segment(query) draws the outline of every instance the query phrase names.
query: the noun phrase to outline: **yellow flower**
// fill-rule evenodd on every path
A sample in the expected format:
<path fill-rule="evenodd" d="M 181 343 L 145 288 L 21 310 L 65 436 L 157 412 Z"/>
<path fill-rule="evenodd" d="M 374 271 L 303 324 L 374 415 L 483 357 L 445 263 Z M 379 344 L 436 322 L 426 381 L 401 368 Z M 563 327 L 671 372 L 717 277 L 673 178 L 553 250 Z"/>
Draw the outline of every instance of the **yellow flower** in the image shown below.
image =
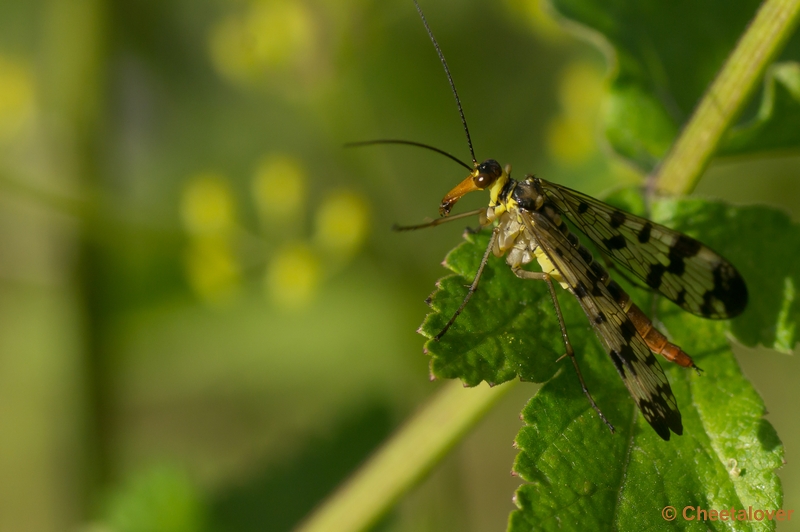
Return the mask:
<path fill-rule="evenodd" d="M 315 294 L 320 280 L 321 270 L 319 260 L 305 244 L 292 244 L 280 250 L 272 260 L 267 268 L 265 283 L 268 296 L 279 306 L 290 309 L 301 308 L 309 303 Z"/>
<path fill-rule="evenodd" d="M 210 52 L 214 65 L 222 75 L 236 82 L 246 82 L 258 79 L 265 74 L 288 68 L 296 68 L 309 61 L 314 45 L 316 31 L 311 14 L 302 2 L 287 0 L 261 0 L 250 3 L 249 8 L 242 14 L 231 15 L 221 20 L 212 31 L 210 39 Z"/>
<path fill-rule="evenodd" d="M 302 214 L 306 195 L 306 173 L 298 160 L 284 155 L 274 154 L 265 158 L 258 166 L 253 179 L 252 188 L 259 214 L 264 222 L 270 224 L 283 221 L 292 217 L 297 218 Z"/>
<path fill-rule="evenodd" d="M 584 61 L 575 61 L 568 64 L 560 76 L 558 91 L 560 103 L 565 113 L 578 116 L 587 117 L 592 120 L 597 113 L 604 91 L 604 77 L 602 72 L 595 64 Z"/>
<path fill-rule="evenodd" d="M 35 84 L 32 74 L 28 68 L 20 62 L 4 57 L 0 54 L 0 141 L 12 138 L 20 133 L 24 126 L 32 120 L 35 109 Z"/>
<path fill-rule="evenodd" d="M 195 292 L 203 299 L 212 303 L 221 303 L 233 297 L 238 290 L 241 276 L 240 266 L 227 240 L 217 237 L 200 237 L 191 240 L 185 256 L 185 263 L 190 284 Z"/>
<path fill-rule="evenodd" d="M 560 114 L 553 118 L 547 126 L 547 146 L 551 156 L 563 164 L 574 166 L 584 163 L 597 152 L 597 143 L 595 139 L 595 130 L 597 122 L 597 111 L 603 92 L 603 77 L 598 68 L 591 63 L 579 61 L 569 64 L 561 74 L 558 91 L 561 108 Z"/>
<path fill-rule="evenodd" d="M 337 258 L 347 258 L 354 254 L 362 244 L 368 232 L 369 220 L 369 212 L 367 202 L 358 194 L 348 191 L 340 191 L 332 194 L 323 200 L 316 213 L 315 222 L 314 242 L 323 251 Z"/>
<path fill-rule="evenodd" d="M 196 235 L 218 235 L 230 233 L 235 225 L 235 200 L 229 186 L 223 177 L 217 174 L 209 173 L 202 173 L 192 177 L 183 190 L 181 206 L 181 215 L 184 225 L 189 233 Z"/>

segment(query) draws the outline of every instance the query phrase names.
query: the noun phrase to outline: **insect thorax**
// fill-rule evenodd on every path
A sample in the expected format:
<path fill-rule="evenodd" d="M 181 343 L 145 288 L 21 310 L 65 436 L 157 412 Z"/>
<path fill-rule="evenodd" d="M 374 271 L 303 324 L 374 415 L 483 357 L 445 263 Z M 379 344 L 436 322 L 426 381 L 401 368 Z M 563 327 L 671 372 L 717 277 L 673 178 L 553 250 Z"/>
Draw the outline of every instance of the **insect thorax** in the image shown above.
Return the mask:
<path fill-rule="evenodd" d="M 494 255 L 499 257 L 505 255 L 507 264 L 513 269 L 526 265 L 536 259 L 544 273 L 550 274 L 554 279 L 565 287 L 560 274 L 542 250 L 535 236 L 529 228 L 534 222 L 530 214 L 533 210 L 557 216 L 557 213 L 548 212 L 544 197 L 536 185 L 535 180 L 532 176 L 520 182 L 510 179 L 498 196 L 497 201 L 492 202 L 482 218 L 482 223 L 497 222 L 498 234 L 492 249 Z"/>

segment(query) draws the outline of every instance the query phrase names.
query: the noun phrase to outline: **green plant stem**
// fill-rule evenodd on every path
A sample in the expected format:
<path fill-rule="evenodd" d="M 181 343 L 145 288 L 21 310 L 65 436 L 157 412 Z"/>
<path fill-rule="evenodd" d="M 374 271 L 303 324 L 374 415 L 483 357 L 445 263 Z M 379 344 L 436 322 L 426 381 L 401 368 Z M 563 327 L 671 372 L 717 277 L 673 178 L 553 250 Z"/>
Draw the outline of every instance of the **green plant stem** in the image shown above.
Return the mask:
<path fill-rule="evenodd" d="M 474 388 L 466 388 L 456 379 L 445 384 L 436 396 L 431 400 L 371 457 L 365 464 L 298 528 L 297 532 L 325 532 L 365 530 L 387 512 L 401 496 L 424 477 L 427 473 L 484 415 L 495 403 L 513 387 L 517 381 L 512 381 L 493 387 L 483 384 Z"/>
<path fill-rule="evenodd" d="M 800 7 L 800 0 L 766 0 L 761 7 L 701 100 L 691 118 L 654 177 L 656 188 L 659 192 L 674 195 L 686 194 L 693 190 L 725 132 L 739 114 L 760 81 L 766 68 L 777 55 L 797 24 Z"/>
<path fill-rule="evenodd" d="M 82 224 L 79 240 L 74 242 L 77 253 L 72 275 L 82 330 L 80 332 L 81 358 L 75 362 L 80 365 L 82 389 L 78 395 L 82 403 L 82 415 L 70 423 L 83 432 L 78 436 L 82 448 L 75 470 L 81 476 L 73 481 L 81 489 L 79 514 L 83 520 L 93 518 L 95 509 L 112 477 L 113 435 L 115 415 L 114 370 L 107 334 L 113 320 L 110 316 L 112 294 L 108 291 L 108 261 L 99 242 L 85 237 L 90 233 L 97 205 L 87 192 L 102 189 L 101 185 L 109 181 L 103 161 L 107 160 L 109 118 L 105 116 L 110 50 L 113 18 L 109 12 L 109 0 L 47 0 L 42 2 L 43 24 L 41 35 L 42 64 L 41 99 L 46 115 L 56 117 L 60 142 L 70 155 L 63 157 L 57 149 L 52 154 L 55 160 L 68 162 L 54 167 L 56 181 L 70 184 L 77 195 L 75 200 L 30 187 L 20 191 L 47 205 L 74 213 Z M 72 486 L 64 484 L 66 490 L 75 491 Z"/>

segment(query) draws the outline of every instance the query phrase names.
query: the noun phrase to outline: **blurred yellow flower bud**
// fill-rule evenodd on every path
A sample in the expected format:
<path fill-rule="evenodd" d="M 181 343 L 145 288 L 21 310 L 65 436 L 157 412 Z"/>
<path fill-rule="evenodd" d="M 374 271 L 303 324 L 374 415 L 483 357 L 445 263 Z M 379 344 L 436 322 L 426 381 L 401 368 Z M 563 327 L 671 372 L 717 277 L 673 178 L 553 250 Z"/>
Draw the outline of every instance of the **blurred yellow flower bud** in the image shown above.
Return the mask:
<path fill-rule="evenodd" d="M 22 63 L 0 55 L 0 142 L 12 138 L 20 133 L 26 125 L 32 121 L 35 109 L 35 83 L 29 68 Z"/>
<path fill-rule="evenodd" d="M 284 308 L 295 309 L 305 306 L 312 300 L 317 290 L 321 274 L 320 262 L 307 245 L 301 244 L 292 244 L 280 250 L 271 261 L 267 269 L 265 281 L 267 293 L 274 303 Z"/>
<path fill-rule="evenodd" d="M 279 223 L 293 216 L 297 217 L 302 214 L 306 193 L 306 173 L 299 160 L 283 155 L 275 154 L 267 157 L 258 165 L 252 183 L 252 188 L 259 214 L 264 222 L 270 224 Z"/>
<path fill-rule="evenodd" d="M 572 166 L 584 163 L 599 150 L 595 137 L 597 120 L 597 109 L 603 93 L 603 74 L 595 65 L 581 60 L 568 65 L 561 74 L 558 89 L 561 110 L 560 114 L 553 118 L 547 126 L 546 135 L 548 151 L 560 163 Z"/>
<path fill-rule="evenodd" d="M 231 249 L 230 243 L 220 237 L 202 237 L 191 240 L 185 256 L 186 266 L 189 282 L 194 291 L 204 300 L 214 303 L 224 302 L 236 294 L 239 287 L 241 274 L 239 264 Z"/>
<path fill-rule="evenodd" d="M 180 212 L 183 223 L 188 232 L 195 235 L 217 235 L 229 233 L 235 225 L 235 202 L 233 194 L 228 184 L 221 175 L 210 173 L 203 173 L 194 176 L 188 181 L 183 190 Z"/>
<path fill-rule="evenodd" d="M 248 82 L 280 69 L 297 68 L 309 61 L 314 47 L 315 29 L 312 16 L 308 9 L 300 2 L 289 0 L 261 0 L 252 2 L 244 13 L 231 15 L 221 20 L 212 31 L 210 39 L 210 52 L 214 65 L 222 75 L 236 82 Z"/>
<path fill-rule="evenodd" d="M 365 199 L 356 193 L 348 191 L 339 191 L 331 194 L 322 201 L 315 215 L 315 223 L 314 242 L 324 252 L 338 258 L 347 258 L 357 251 L 366 237 L 369 227 L 369 212 L 368 205 Z"/>

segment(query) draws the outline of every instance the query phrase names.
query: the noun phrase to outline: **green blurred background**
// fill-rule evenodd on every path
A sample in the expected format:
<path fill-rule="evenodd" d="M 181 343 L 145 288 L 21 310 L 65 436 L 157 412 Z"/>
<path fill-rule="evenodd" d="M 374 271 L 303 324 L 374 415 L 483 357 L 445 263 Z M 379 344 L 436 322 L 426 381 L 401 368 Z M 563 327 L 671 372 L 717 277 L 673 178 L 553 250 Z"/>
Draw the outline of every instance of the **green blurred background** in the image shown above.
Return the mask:
<path fill-rule="evenodd" d="M 436 215 L 439 199 L 465 172 L 439 155 L 402 146 L 343 149 L 344 142 L 397 137 L 429 143 L 468 159 L 464 137 L 444 74 L 411 1 L 323 0 L 4 0 L 0 5 L 0 531 L 234 531 L 290 529 L 440 386 L 429 381 L 421 337 L 415 334 L 446 251 L 459 242 L 463 223 L 405 235 L 390 232 L 392 222 L 415 223 Z M 530 171 L 594 195 L 642 178 L 606 151 L 597 131 L 607 66 L 599 51 L 564 32 L 533 0 L 449 0 L 422 4 L 458 84 L 478 157 L 514 163 L 518 176 Z M 519 411 L 536 387 L 521 385 L 380 525 L 386 530 L 503 530 L 518 481 L 509 475 Z M 741 365 L 765 399 L 770 419 L 786 443 L 785 508 L 800 511 L 797 359 L 770 351 L 737 349 Z M 695 193 L 736 202 L 778 205 L 800 220 L 800 157 L 716 162 Z M 477 208 L 487 200 L 475 193 L 459 209 Z M 799 518 L 778 530 L 800 530 Z"/>

